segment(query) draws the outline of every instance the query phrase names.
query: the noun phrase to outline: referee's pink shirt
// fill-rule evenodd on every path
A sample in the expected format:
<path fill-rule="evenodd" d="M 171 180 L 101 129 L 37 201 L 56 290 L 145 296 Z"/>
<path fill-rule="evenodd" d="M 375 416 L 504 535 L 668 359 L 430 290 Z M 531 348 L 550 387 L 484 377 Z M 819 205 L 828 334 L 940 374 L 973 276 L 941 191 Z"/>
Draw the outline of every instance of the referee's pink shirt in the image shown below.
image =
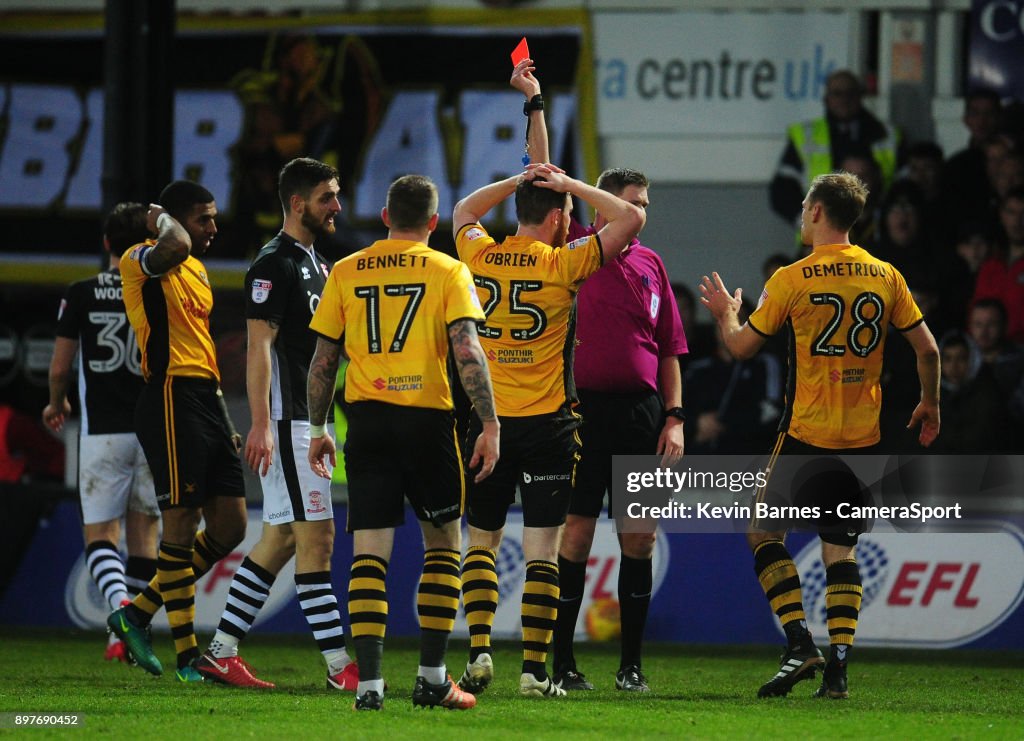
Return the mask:
<path fill-rule="evenodd" d="M 611 393 L 631 393 L 658 389 L 658 366 L 661 358 L 686 354 L 688 350 L 686 338 L 668 276 L 662 261 L 657 254 L 634 239 L 622 253 L 591 276 L 582 284 L 577 297 L 577 318 L 574 375 L 577 389 Z M 569 233 L 569 241 L 594 233 L 594 227 L 584 227 L 573 220 Z"/>

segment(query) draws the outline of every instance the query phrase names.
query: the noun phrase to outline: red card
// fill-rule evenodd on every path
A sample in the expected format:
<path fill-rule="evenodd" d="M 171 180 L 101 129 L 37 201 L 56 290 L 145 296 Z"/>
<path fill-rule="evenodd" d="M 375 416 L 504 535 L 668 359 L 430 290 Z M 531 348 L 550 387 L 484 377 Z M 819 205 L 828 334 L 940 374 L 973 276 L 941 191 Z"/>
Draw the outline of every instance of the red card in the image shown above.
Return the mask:
<path fill-rule="evenodd" d="M 518 65 L 521 61 L 530 57 L 530 54 L 526 38 L 524 36 L 512 52 L 511 55 L 513 66 Z"/>

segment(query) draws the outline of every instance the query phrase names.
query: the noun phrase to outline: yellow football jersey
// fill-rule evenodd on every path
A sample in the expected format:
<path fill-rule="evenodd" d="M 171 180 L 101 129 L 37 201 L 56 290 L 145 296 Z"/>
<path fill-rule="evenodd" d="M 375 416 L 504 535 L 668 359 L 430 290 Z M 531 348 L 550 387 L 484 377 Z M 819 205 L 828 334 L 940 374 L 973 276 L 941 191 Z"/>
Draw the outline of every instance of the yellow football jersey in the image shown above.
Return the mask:
<path fill-rule="evenodd" d="M 468 264 L 481 297 L 487 320 L 479 335 L 489 361 L 498 416 L 526 416 L 549 413 L 576 399 L 572 373 L 575 336 L 575 296 L 581 282 L 601 267 L 603 258 L 599 236 L 589 235 L 557 249 L 528 237 L 512 236 L 499 244 L 478 224 L 469 224 L 458 230 L 456 245 L 460 258 Z"/>
<path fill-rule="evenodd" d="M 747 322 L 754 331 L 769 337 L 785 326 L 789 334 L 790 351 L 787 402 L 780 429 L 806 443 L 824 448 L 843 449 L 872 445 L 879 441 L 880 381 L 883 351 L 888 325 L 905 332 L 924 320 L 901 274 L 888 263 L 880 261 L 858 246 L 828 245 L 816 247 L 811 255 L 777 271 L 767 282 L 758 307 Z"/>
<path fill-rule="evenodd" d="M 318 334 L 336 343 L 343 338 L 345 353 L 350 359 L 345 378 L 345 397 L 348 402 L 377 401 L 403 406 L 448 409 L 454 408 L 447 368 L 448 324 L 460 319 L 482 320 L 484 315 L 468 270 L 464 264 L 419 242 L 384 239 L 339 261 L 333 267 L 310 326 Z"/>
<path fill-rule="evenodd" d="M 166 375 L 220 379 L 214 343 L 210 334 L 209 317 L 213 307 L 213 295 L 204 265 L 191 255 L 183 262 L 161 275 L 148 275 L 142 265 L 146 254 L 156 243 L 148 240 L 125 251 L 120 260 L 124 304 L 142 354 L 142 370 L 145 380 Z"/>

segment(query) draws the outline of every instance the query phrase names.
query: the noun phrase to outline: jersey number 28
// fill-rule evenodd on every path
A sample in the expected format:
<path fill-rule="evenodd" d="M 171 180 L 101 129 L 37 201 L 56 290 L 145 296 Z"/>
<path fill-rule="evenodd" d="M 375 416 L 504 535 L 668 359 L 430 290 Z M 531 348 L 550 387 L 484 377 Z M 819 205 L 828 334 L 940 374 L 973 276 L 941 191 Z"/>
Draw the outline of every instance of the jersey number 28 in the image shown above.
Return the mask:
<path fill-rule="evenodd" d="M 877 348 L 883 337 L 881 326 L 884 308 L 884 303 L 881 297 L 872 292 L 863 292 L 854 298 L 850 311 L 854 323 L 847 333 L 846 344 L 829 344 L 839 328 L 846 310 L 844 299 L 840 295 L 832 293 L 820 293 L 810 294 L 811 304 L 832 306 L 833 315 L 825 327 L 812 343 L 811 355 L 841 356 L 845 354 L 847 347 L 858 357 L 864 358 Z M 867 317 L 865 310 L 872 306 L 873 312 Z"/>

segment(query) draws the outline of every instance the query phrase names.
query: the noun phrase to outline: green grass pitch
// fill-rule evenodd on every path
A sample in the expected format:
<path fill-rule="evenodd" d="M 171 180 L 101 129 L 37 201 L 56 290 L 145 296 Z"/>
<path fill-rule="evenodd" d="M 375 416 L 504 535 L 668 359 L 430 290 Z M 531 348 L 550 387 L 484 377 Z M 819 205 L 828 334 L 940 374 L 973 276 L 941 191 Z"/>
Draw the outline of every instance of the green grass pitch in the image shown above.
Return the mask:
<path fill-rule="evenodd" d="M 261 677 L 278 683 L 275 691 L 255 691 L 208 685 L 181 685 L 169 674 L 154 679 L 141 670 L 102 662 L 105 637 L 97 633 L 3 628 L 0 711 L 84 712 L 84 726 L 77 730 L 0 731 L 4 733 L 119 738 L 193 739 L 278 738 L 406 739 L 611 739 L 631 741 L 653 737 L 742 739 L 863 738 L 1024 739 L 1024 652 L 855 650 L 850 664 L 850 699 L 843 702 L 811 698 L 818 681 L 800 682 L 789 697 L 758 701 L 755 690 L 776 671 L 777 647 L 700 647 L 660 644 L 647 646 L 644 668 L 654 691 L 644 696 L 627 695 L 613 689 L 618 650 L 614 644 L 586 644 L 578 649 L 578 663 L 598 689 L 552 702 L 518 698 L 519 650 L 515 643 L 500 643 L 495 652 L 496 680 L 472 711 L 414 710 L 409 699 L 418 660 L 415 640 L 395 639 L 386 642 L 384 668 L 390 687 L 382 713 L 352 713 L 352 695 L 326 691 L 322 661 L 310 638 L 261 635 L 258 631 L 245 642 L 243 653 Z M 452 641 L 449 670 L 458 677 L 465 662 L 465 641 Z M 165 666 L 174 666 L 169 636 L 157 634 L 154 645 Z"/>

